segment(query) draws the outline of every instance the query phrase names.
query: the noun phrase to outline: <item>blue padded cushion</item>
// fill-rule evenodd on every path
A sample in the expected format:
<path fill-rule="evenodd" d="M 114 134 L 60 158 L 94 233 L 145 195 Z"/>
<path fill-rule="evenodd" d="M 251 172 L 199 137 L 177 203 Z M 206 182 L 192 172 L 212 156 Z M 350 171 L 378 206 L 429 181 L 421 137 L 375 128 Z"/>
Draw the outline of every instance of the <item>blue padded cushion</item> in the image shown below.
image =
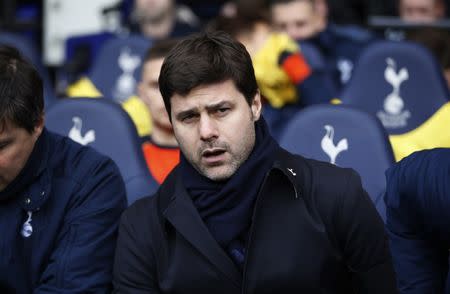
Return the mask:
<path fill-rule="evenodd" d="M 93 83 L 102 94 L 106 97 L 111 98 L 117 102 L 121 102 L 130 96 L 122 97 L 116 90 L 117 82 L 123 71 L 118 63 L 119 57 L 122 52 L 128 52 L 131 56 L 140 58 L 139 64 L 133 71 L 133 77 L 136 84 L 140 79 L 142 62 L 145 55 L 152 43 L 150 40 L 141 36 L 133 35 L 126 37 L 120 37 L 108 40 L 100 50 L 88 76 Z M 136 86 L 134 88 L 130 95 L 136 94 Z"/>
<path fill-rule="evenodd" d="M 384 110 L 384 102 L 387 96 L 393 92 L 393 86 L 385 79 L 385 72 L 387 68 L 387 59 L 392 58 L 395 62 L 397 75 L 402 68 L 407 69 L 409 78 L 400 84 L 400 96 L 404 102 L 404 111 L 410 111 L 410 116 L 405 126 L 397 127 L 386 127 L 389 134 L 402 134 L 410 131 L 421 125 L 435 113 L 444 103 L 448 102 L 450 95 L 440 67 L 429 51 L 420 45 L 410 42 L 379 41 L 372 44 L 363 52 L 358 61 L 351 79 L 339 97 L 344 104 L 349 104 L 375 115 L 379 112 Z"/>
<path fill-rule="evenodd" d="M 350 167 L 357 171 L 361 177 L 363 186 L 375 204 L 381 216 L 385 218 L 385 209 L 383 199 L 386 185 L 385 170 L 395 163 L 393 153 L 386 133 L 378 120 L 367 113 L 348 106 L 336 105 L 315 105 L 306 108 L 298 113 L 287 126 L 280 140 L 280 145 L 289 151 L 310 158 L 322 161 L 330 162 L 330 158 L 321 147 L 327 133 L 325 125 L 333 126 L 334 136 L 331 141 L 334 146 L 338 145 L 340 141 L 346 139 L 348 148 L 337 155 L 335 164 L 341 167 Z"/>
<path fill-rule="evenodd" d="M 87 145 L 94 148 L 101 153 L 108 156 L 113 159 L 119 168 L 125 183 L 127 191 L 128 203 L 131 204 L 136 200 L 144 196 L 153 194 L 156 190 L 158 186 L 156 182 L 151 176 L 145 161 L 141 146 L 141 140 L 138 135 L 134 125 L 126 112 L 120 106 L 113 102 L 105 99 L 77 98 L 67 98 L 56 103 L 50 108 L 46 114 L 46 127 L 50 130 L 63 135 L 67 136 L 74 125 L 73 117 L 79 117 L 82 121 L 81 135 L 86 137 L 86 133 L 91 129 L 95 131 L 95 141 Z"/>

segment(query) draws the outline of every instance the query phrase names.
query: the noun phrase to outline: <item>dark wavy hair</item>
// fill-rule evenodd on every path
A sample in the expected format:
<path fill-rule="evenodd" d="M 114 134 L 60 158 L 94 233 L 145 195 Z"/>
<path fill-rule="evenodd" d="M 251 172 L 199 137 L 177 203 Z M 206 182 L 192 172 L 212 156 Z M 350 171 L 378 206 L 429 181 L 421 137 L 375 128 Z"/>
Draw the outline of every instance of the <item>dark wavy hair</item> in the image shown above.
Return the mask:
<path fill-rule="evenodd" d="M 3 129 L 6 123 L 13 123 L 15 126 L 26 129 L 31 134 L 39 123 L 43 114 L 44 109 L 43 88 L 42 80 L 38 73 L 28 60 L 25 59 L 16 48 L 4 45 L 0 45 L 0 127 Z"/>
<path fill-rule="evenodd" d="M 201 85 L 207 85 L 232 80 L 237 88 L 243 95 L 250 106 L 258 90 L 257 84 L 251 58 L 244 46 L 229 35 L 223 32 L 205 32 L 192 35 L 179 42 L 168 54 L 162 66 L 159 78 L 159 86 L 165 105 L 170 117 L 171 111 L 170 99 L 175 94 L 183 96 L 188 95 L 192 89 Z"/>

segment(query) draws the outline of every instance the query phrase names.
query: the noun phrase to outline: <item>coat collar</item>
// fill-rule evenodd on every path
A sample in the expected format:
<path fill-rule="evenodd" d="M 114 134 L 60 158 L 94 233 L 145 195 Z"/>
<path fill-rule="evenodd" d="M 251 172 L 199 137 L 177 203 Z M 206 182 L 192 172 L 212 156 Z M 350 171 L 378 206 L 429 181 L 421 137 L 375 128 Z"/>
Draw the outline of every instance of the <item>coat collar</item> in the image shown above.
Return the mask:
<path fill-rule="evenodd" d="M 161 193 L 161 197 L 168 197 L 167 201 L 163 201 L 168 205 L 162 205 L 161 209 L 164 217 L 172 224 L 179 233 L 213 264 L 218 270 L 238 287 L 240 287 L 242 279 L 242 274 L 225 252 L 219 245 L 213 237 L 205 225 L 183 185 L 177 169 L 169 176 L 170 180 L 166 181 L 165 185 L 172 186 L 172 189 L 167 189 L 167 193 Z M 279 170 L 289 181 L 293 187 L 292 191 L 296 191 L 294 197 L 301 197 L 301 192 L 299 187 L 302 187 L 304 170 L 300 170 L 299 164 L 293 164 L 292 155 L 280 147 L 272 168 L 269 173 Z"/>
<path fill-rule="evenodd" d="M 292 156 L 289 152 L 281 148 L 279 148 L 277 152 L 277 156 L 271 171 L 275 169 L 279 170 L 285 175 L 292 185 L 295 192 L 295 198 L 300 198 L 303 192 L 301 188 L 305 186 L 304 184 L 305 174 L 305 170 L 301 168 L 305 165 L 299 165 L 298 163 L 294 163 Z M 301 156 L 297 158 L 302 158 Z"/>
<path fill-rule="evenodd" d="M 48 130 L 44 129 L 41 135 L 42 145 L 39 156 L 41 160 L 37 166 L 36 174 L 36 180 L 21 194 L 20 199 L 20 204 L 22 208 L 26 211 L 30 211 L 34 212 L 39 210 L 42 207 L 49 197 L 51 188 L 51 176 L 48 168 L 47 168 L 49 159 L 50 151 L 50 141 Z"/>
<path fill-rule="evenodd" d="M 238 269 L 210 233 L 200 216 L 180 180 L 176 180 L 174 195 L 164 195 L 172 197 L 167 207 L 162 213 L 166 218 L 187 241 L 188 241 L 211 262 L 215 265 L 217 269 L 238 287 L 240 287 L 242 276 Z"/>

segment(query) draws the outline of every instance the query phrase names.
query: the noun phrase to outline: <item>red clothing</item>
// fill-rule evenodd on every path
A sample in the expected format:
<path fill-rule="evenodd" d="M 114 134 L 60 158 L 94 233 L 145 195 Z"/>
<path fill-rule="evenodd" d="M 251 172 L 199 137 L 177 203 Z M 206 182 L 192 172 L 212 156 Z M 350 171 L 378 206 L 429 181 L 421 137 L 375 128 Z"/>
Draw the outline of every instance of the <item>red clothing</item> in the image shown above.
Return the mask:
<path fill-rule="evenodd" d="M 142 147 L 147 165 L 153 178 L 160 184 L 163 182 L 166 177 L 179 162 L 179 147 L 166 147 L 158 146 L 152 142 L 148 141 L 143 143 Z"/>

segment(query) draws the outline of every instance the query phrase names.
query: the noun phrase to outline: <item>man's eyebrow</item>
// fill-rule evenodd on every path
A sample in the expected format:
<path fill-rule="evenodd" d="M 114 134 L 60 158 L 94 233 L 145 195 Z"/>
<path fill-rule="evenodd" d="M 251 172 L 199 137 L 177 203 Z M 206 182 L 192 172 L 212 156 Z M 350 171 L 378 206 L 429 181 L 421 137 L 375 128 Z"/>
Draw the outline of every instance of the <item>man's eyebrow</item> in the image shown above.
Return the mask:
<path fill-rule="evenodd" d="M 229 106 L 231 104 L 227 101 L 219 101 L 219 102 L 209 105 L 205 107 L 207 111 L 217 110 L 218 109 L 225 106 Z"/>
<path fill-rule="evenodd" d="M 230 102 L 226 101 L 219 101 L 219 102 L 205 106 L 205 109 L 208 111 L 213 111 L 225 106 L 229 106 L 230 104 Z M 189 109 L 180 112 L 175 115 L 176 118 L 178 119 L 182 119 L 187 116 L 194 115 L 198 113 L 198 111 L 196 107 Z"/>
<path fill-rule="evenodd" d="M 184 118 L 185 117 L 196 114 L 197 112 L 196 108 L 193 108 L 189 109 L 182 111 L 178 113 L 177 113 L 175 117 L 179 120 Z"/>

